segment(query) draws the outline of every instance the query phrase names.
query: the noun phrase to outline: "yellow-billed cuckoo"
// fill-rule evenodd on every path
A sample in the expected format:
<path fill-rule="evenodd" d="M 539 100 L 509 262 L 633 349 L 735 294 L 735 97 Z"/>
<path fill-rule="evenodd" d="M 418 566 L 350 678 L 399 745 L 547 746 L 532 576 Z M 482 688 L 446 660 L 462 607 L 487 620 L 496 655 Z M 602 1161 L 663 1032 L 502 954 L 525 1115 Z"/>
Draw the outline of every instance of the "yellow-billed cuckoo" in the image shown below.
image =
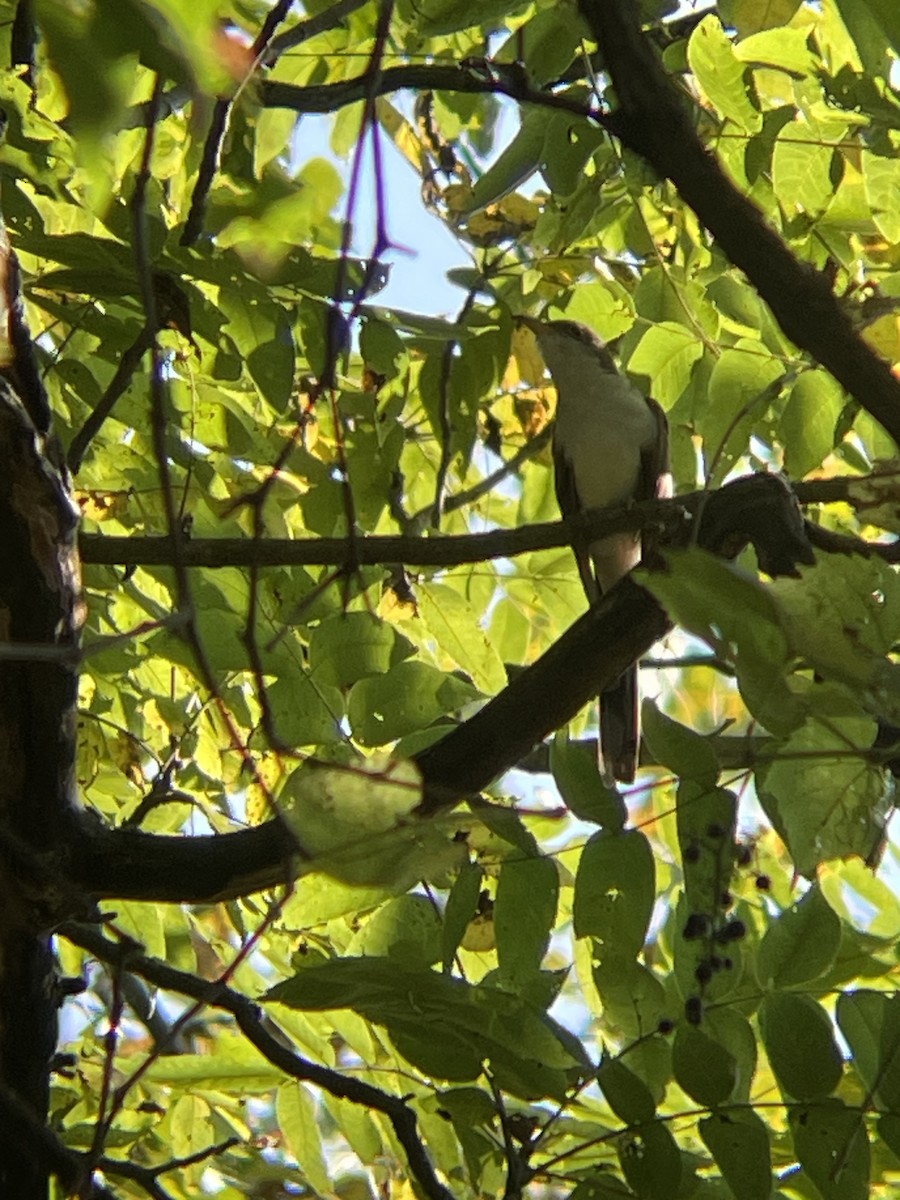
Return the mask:
<path fill-rule="evenodd" d="M 668 424 L 662 409 L 620 374 L 609 350 L 599 337 L 583 325 L 567 320 L 546 322 L 525 316 L 518 319 L 534 333 L 558 395 L 553 445 L 556 496 L 564 518 L 592 509 L 671 494 L 668 453 Z M 628 783 L 634 779 L 640 739 L 637 670 L 636 663 L 600 695 L 600 735 L 602 773 Z M 641 534 L 628 532 L 605 537 L 592 543 L 587 550 L 576 548 L 579 573 L 590 604 L 594 604 L 641 560 Z"/>

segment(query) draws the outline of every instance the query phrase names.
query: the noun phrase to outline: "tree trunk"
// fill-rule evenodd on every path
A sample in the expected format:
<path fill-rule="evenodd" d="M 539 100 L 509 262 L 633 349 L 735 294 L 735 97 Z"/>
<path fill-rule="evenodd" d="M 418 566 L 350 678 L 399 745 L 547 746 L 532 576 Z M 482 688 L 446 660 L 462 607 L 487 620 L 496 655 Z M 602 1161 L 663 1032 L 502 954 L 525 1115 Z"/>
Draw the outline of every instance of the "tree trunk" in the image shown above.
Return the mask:
<path fill-rule="evenodd" d="M 74 828 L 74 777 L 77 691 L 76 656 L 82 610 L 76 542 L 77 516 L 64 476 L 54 464 L 47 405 L 24 326 L 15 260 L 0 236 L 0 508 L 0 1196 L 26 1200 L 45 1200 L 50 1169 L 39 1135 L 48 1114 L 50 1061 L 55 1047 L 58 1005 L 51 940 L 52 927 L 77 904 L 61 883 L 63 855 Z"/>

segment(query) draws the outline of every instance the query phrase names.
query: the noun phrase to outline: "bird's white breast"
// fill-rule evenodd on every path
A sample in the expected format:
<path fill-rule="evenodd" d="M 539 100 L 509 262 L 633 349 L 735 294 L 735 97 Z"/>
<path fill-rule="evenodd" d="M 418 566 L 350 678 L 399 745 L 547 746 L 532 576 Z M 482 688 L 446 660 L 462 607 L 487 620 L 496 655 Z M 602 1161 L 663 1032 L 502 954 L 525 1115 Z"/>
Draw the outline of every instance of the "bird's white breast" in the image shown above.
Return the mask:
<path fill-rule="evenodd" d="M 639 476 L 642 447 L 652 444 L 657 435 L 656 421 L 644 397 L 625 377 L 596 369 L 585 370 L 584 360 L 578 364 L 577 380 L 559 380 L 556 384 L 566 399 L 558 405 L 556 438 L 572 466 L 581 507 L 587 509 L 621 502 L 632 496 Z"/>

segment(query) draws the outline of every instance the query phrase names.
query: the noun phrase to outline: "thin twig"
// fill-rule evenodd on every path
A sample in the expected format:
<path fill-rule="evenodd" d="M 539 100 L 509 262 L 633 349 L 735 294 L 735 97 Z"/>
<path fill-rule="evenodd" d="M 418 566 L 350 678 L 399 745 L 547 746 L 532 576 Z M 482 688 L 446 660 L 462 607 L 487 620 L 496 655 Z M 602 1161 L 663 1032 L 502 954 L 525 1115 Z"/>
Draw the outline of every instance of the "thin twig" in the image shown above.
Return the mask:
<path fill-rule="evenodd" d="M 364 6 L 369 0 L 339 0 L 333 6 L 315 15 L 272 38 L 264 57 L 264 65 L 270 66 L 282 55 L 321 33 L 334 29 L 356 11 Z"/>
<path fill-rule="evenodd" d="M 89 926 L 66 924 L 59 930 L 64 936 L 105 963 L 122 961 L 125 968 L 163 989 L 191 997 L 206 1006 L 229 1012 L 248 1041 L 270 1062 L 290 1077 L 312 1083 L 332 1095 L 384 1114 L 391 1123 L 398 1140 L 405 1150 L 412 1174 L 429 1200 L 453 1200 L 452 1194 L 438 1181 L 417 1131 L 415 1114 L 404 1099 L 390 1094 L 365 1082 L 312 1062 L 287 1047 L 270 1029 L 257 1004 L 219 981 L 211 983 L 139 952 L 134 942 L 123 940 L 116 944 Z"/>
<path fill-rule="evenodd" d="M 234 1146 L 240 1144 L 240 1138 L 232 1137 L 225 1141 L 212 1145 L 183 1158 L 170 1160 L 156 1167 L 148 1167 L 124 1160 L 105 1157 L 98 1162 L 97 1166 L 107 1174 L 129 1179 L 141 1186 L 153 1200 L 171 1200 L 171 1196 L 158 1183 L 159 1176 L 173 1170 L 182 1169 L 218 1156 Z"/>
<path fill-rule="evenodd" d="M 279 915 L 285 902 L 293 892 L 293 884 L 288 884 L 270 906 L 262 922 L 245 941 L 232 961 L 215 982 L 215 986 L 225 986 L 255 949 L 266 932 Z M 115 1117 L 122 1109 L 128 1094 L 161 1055 L 166 1045 L 166 1041 L 160 1041 L 137 1068 L 121 1083 L 114 1093 L 107 1117 L 102 1123 L 104 1136 L 109 1130 Z M 168 1039 L 174 1041 L 187 1025 L 192 1022 L 207 1005 L 206 998 L 198 997 L 195 1002 L 173 1022 L 168 1031 Z M 118 960 L 113 960 L 111 964 L 115 971 L 118 967 Z M 132 967 L 132 973 L 138 975 L 144 974 Z"/>
<path fill-rule="evenodd" d="M 121 969 L 119 964 L 114 964 L 111 971 L 112 977 L 111 997 L 107 1017 L 107 1029 L 104 1038 L 104 1056 L 101 1085 L 97 1114 L 91 1146 L 87 1155 L 88 1175 L 92 1175 L 94 1167 L 101 1156 L 105 1140 L 110 1128 L 113 1112 L 109 1107 L 112 1090 L 112 1082 L 121 1021 L 124 1008 L 124 1000 L 121 984 Z M 87 1176 L 79 1192 L 80 1200 L 89 1200 L 87 1188 L 91 1185 Z"/>
<path fill-rule="evenodd" d="M 436 473 L 435 494 L 431 514 L 431 524 L 435 530 L 439 530 L 444 507 L 444 495 L 452 459 L 453 448 L 452 443 L 453 428 L 450 410 L 450 386 L 453 364 L 459 345 L 459 337 L 452 337 L 445 344 L 441 360 L 439 387 L 439 417 L 440 457 Z M 468 314 L 474 305 L 479 284 L 475 284 L 470 288 L 456 320 L 457 329 L 462 329 Z"/>
<path fill-rule="evenodd" d="M 511 475 L 517 474 L 522 466 L 539 455 L 552 440 L 553 432 L 553 423 L 549 423 L 545 428 L 525 442 L 514 454 L 499 467 L 474 485 L 446 497 L 443 506 L 443 513 L 451 513 L 476 502 L 495 488 Z M 411 518 L 414 522 L 421 514 L 417 513 Z"/>
<path fill-rule="evenodd" d="M 144 355 L 153 343 L 154 331 L 146 322 L 134 341 L 123 353 L 113 377 L 97 404 L 71 441 L 66 460 L 69 470 L 73 475 L 77 474 L 89 446 L 112 411 L 117 401 L 129 385 Z"/>
<path fill-rule="evenodd" d="M 357 316 L 375 277 L 381 256 L 390 245 L 386 229 L 384 183 L 380 154 L 379 129 L 376 119 L 375 105 L 393 8 L 393 0 L 381 0 L 372 48 L 365 74 L 364 105 L 352 163 L 334 290 L 328 314 L 326 360 L 322 380 L 328 392 L 334 425 L 335 445 L 347 525 L 347 552 L 344 562 L 348 580 L 356 565 L 354 547 L 357 534 L 356 512 L 335 385 L 337 360 L 343 339 L 341 335 L 347 324 L 339 306 L 347 290 L 354 217 L 358 204 L 366 136 L 370 136 L 372 141 L 376 198 L 375 209 L 376 230 L 374 242 L 361 284 L 356 291 L 350 313 L 350 321 Z"/>
<path fill-rule="evenodd" d="M 220 164 L 221 150 L 235 96 L 220 98 L 215 102 L 196 183 L 193 191 L 187 219 L 180 240 L 181 246 L 190 247 L 196 243 L 203 230 L 210 191 Z M 253 62 L 238 91 L 242 90 L 251 76 L 261 63 L 267 46 L 277 25 L 281 23 L 292 5 L 293 0 L 278 0 L 267 16 L 260 32 L 254 42 L 251 51 Z"/>

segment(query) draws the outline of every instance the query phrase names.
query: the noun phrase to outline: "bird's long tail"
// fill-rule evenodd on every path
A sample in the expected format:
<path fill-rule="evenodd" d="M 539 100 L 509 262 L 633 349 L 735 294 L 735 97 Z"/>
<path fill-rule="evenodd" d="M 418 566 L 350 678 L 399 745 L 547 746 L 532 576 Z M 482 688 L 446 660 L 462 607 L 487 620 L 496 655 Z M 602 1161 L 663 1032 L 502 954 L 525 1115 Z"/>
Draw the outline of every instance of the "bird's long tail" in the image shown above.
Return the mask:
<path fill-rule="evenodd" d="M 627 783 L 634 782 L 640 739 L 640 727 L 638 681 L 638 670 L 636 664 L 626 669 L 616 682 L 600 694 L 600 770 L 604 777 Z"/>

